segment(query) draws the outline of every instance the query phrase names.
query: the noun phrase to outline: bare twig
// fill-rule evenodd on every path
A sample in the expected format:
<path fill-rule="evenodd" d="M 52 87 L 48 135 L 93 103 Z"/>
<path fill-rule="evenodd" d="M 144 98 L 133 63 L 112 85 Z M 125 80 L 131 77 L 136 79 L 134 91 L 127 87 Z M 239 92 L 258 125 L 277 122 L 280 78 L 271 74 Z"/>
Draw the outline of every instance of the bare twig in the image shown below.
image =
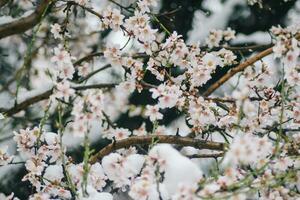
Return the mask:
<path fill-rule="evenodd" d="M 265 44 L 267 45 L 260 44 L 262 45 L 258 44 L 257 45 L 241 46 L 225 46 L 221 47 L 224 48 L 228 50 L 235 51 L 249 52 L 253 51 L 257 51 L 264 50 L 273 46 L 273 44 Z"/>
<path fill-rule="evenodd" d="M 73 89 L 78 90 L 94 89 L 105 88 L 111 88 L 116 86 L 118 84 L 114 83 L 110 83 L 106 84 L 105 83 L 103 84 L 98 84 L 86 85 L 73 87 Z"/>
<path fill-rule="evenodd" d="M 90 54 L 81 58 L 72 64 L 75 66 L 79 65 L 83 62 L 88 61 L 92 59 L 93 59 L 93 57 L 103 56 L 103 52 L 97 52 Z"/>

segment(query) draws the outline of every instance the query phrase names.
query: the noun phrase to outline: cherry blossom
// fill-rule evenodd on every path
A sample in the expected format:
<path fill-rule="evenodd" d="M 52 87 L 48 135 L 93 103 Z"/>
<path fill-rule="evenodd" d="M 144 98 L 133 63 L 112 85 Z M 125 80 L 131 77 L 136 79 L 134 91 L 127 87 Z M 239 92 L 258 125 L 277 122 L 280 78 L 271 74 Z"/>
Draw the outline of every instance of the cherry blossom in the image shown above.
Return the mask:
<path fill-rule="evenodd" d="M 56 23 L 56 24 L 51 25 L 51 32 L 56 40 L 58 37 L 58 39 L 62 39 L 62 38 L 61 34 L 60 34 L 62 30 L 61 31 L 61 26 L 60 25 Z"/>
<path fill-rule="evenodd" d="M 6 165 L 12 161 L 13 157 L 8 154 L 7 152 L 8 146 L 7 146 L 0 148 L 0 164 L 1 166 Z"/>
<path fill-rule="evenodd" d="M 145 115 L 150 117 L 148 118 L 152 121 L 154 121 L 159 120 L 163 118 L 163 116 L 159 111 L 159 107 L 157 106 L 153 106 L 147 105 Z"/>
<path fill-rule="evenodd" d="M 73 90 L 70 86 L 70 83 L 67 81 L 65 80 L 59 83 L 57 83 L 56 88 L 56 92 L 55 92 L 53 97 L 65 100 L 65 101 L 69 101 L 70 97 L 75 94 L 74 88 Z"/>

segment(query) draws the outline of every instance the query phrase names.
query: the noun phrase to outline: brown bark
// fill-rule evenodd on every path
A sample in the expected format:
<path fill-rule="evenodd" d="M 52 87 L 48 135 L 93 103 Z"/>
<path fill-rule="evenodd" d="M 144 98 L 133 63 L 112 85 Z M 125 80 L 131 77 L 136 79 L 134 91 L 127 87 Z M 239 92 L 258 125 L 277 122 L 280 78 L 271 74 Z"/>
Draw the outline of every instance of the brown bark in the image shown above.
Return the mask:
<path fill-rule="evenodd" d="M 47 8 L 49 3 L 53 2 L 50 0 L 41 0 L 41 1 L 33 13 L 28 16 L 24 17 L 21 18 L 12 22 L 7 23 L 0 26 L 0 39 L 16 34 L 19 34 L 24 32 L 34 27 L 40 20 L 43 14 Z"/>
<path fill-rule="evenodd" d="M 105 156 L 111 153 L 116 150 L 124 148 L 127 148 L 134 145 L 148 145 L 154 142 L 157 143 L 162 143 L 175 144 L 183 146 L 190 146 L 194 147 L 198 149 L 207 149 L 219 151 L 223 151 L 225 149 L 225 145 L 224 143 L 212 142 L 193 138 L 176 136 L 162 135 L 150 135 L 148 136 L 132 136 L 128 138 L 121 140 L 115 141 L 105 147 L 97 153 L 93 155 L 90 159 L 90 163 L 94 163 L 100 160 Z"/>

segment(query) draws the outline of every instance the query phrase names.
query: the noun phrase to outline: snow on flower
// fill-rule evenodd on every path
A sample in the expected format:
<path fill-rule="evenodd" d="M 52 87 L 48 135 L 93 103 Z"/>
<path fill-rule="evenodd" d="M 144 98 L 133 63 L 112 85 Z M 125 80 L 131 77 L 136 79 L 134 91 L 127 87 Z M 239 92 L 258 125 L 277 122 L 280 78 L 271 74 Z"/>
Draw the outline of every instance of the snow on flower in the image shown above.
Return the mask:
<path fill-rule="evenodd" d="M 130 185 L 130 179 L 136 176 L 140 171 L 143 165 L 144 161 L 144 160 L 143 156 L 137 154 L 133 154 L 125 157 L 117 153 L 112 153 L 102 159 L 102 163 L 103 169 L 108 178 L 113 181 L 116 186 L 117 187 L 121 188 L 127 185 Z"/>
<path fill-rule="evenodd" d="M 55 183 L 53 182 L 59 183 L 62 179 L 64 177 L 63 172 L 62 166 L 60 165 L 52 165 L 48 166 L 45 170 L 45 172 L 43 176 L 44 177 L 46 182 L 50 181 L 50 183 Z"/>
<path fill-rule="evenodd" d="M 20 129 L 19 134 L 18 132 L 14 132 L 15 136 L 14 135 L 14 139 L 17 143 L 18 149 L 18 151 L 22 152 L 26 152 L 30 151 L 30 150 L 34 145 L 37 140 L 38 135 L 40 134 L 40 130 L 36 127 L 33 129 L 26 128 L 24 131 L 24 129 Z"/>
<path fill-rule="evenodd" d="M 273 151 L 273 147 L 272 143 L 268 140 L 267 136 L 261 138 L 257 136 L 255 136 L 251 134 L 242 134 L 235 136 L 233 142 L 230 146 L 230 150 L 226 153 L 224 162 L 227 163 L 234 165 L 239 165 L 237 164 L 245 165 L 249 164 L 253 166 L 257 166 L 262 160 L 268 159 L 268 156 L 271 155 L 272 151 Z"/>
<path fill-rule="evenodd" d="M 164 180 L 162 183 L 164 184 L 169 195 L 175 194 L 182 184 L 187 186 L 192 186 L 202 179 L 202 173 L 197 165 L 187 158 L 183 156 L 176 150 L 169 145 L 162 144 L 154 147 L 149 151 L 149 156 L 156 159 L 163 159 L 163 166 L 158 165 L 158 167 L 163 167 L 164 175 Z"/>

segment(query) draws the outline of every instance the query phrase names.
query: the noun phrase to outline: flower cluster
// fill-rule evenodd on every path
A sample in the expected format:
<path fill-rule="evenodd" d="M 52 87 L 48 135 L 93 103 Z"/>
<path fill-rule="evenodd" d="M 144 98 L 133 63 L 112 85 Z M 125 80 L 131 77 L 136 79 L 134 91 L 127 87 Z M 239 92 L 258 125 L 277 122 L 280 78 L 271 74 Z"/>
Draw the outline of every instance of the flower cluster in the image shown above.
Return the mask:
<path fill-rule="evenodd" d="M 7 151 L 8 150 L 8 146 L 6 146 L 1 148 L 0 149 L 0 166 L 6 165 L 10 163 L 13 159 L 13 156 L 10 156 Z"/>
<path fill-rule="evenodd" d="M 271 31 L 274 35 L 276 39 L 276 43 L 274 47 L 273 46 L 274 56 L 275 58 L 279 58 L 283 61 L 282 62 L 285 67 L 285 77 L 289 84 L 294 85 L 296 85 L 300 83 L 300 77 L 299 68 L 300 68 L 298 60 L 300 55 L 300 44 L 299 40 L 298 40 L 300 36 L 299 33 L 299 27 L 295 26 L 290 26 L 286 28 L 276 27 L 272 27 Z"/>
<path fill-rule="evenodd" d="M 235 31 L 230 28 L 226 28 L 228 29 L 224 31 L 220 30 L 211 30 L 209 35 L 206 40 L 206 44 L 207 44 L 209 48 L 218 47 L 222 44 L 227 42 L 235 38 Z"/>

